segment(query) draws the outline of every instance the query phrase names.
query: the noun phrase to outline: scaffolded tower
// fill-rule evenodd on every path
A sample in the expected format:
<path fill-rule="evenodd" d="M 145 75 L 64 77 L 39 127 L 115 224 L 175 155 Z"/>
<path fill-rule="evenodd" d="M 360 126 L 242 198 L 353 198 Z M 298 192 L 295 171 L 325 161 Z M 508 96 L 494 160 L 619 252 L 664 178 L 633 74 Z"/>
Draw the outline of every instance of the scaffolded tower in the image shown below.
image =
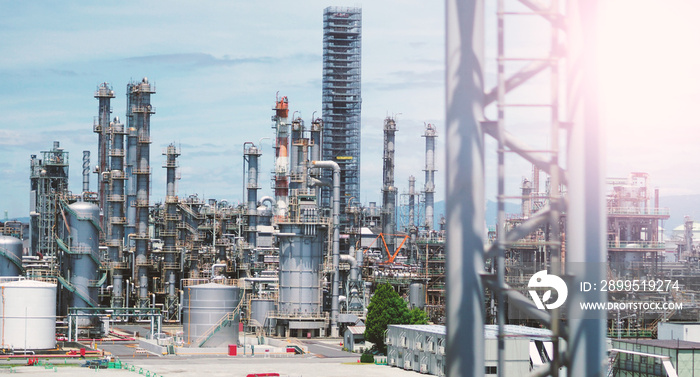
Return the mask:
<path fill-rule="evenodd" d="M 351 197 L 360 200 L 360 167 L 361 133 L 360 117 L 361 113 L 361 8 L 327 7 L 324 12 L 323 65 L 323 96 L 322 113 L 324 125 L 322 159 L 326 161 L 335 161 L 341 166 L 341 206 L 340 213 L 343 214 Z M 331 189 L 325 186 L 322 191 L 322 207 L 330 207 Z M 330 181 L 332 172 L 325 170 L 322 175 Z"/>
<path fill-rule="evenodd" d="M 30 197 L 31 232 L 31 250 L 34 255 L 40 254 L 46 256 L 56 256 L 57 246 L 55 240 L 55 233 L 57 216 L 60 211 L 57 206 L 60 199 L 69 194 L 68 188 L 69 165 L 68 160 L 69 154 L 62 149 L 58 141 L 54 141 L 52 151 L 42 151 L 42 159 L 37 159 L 35 154 L 31 156 L 31 169 L 30 182 L 31 186 Z"/>

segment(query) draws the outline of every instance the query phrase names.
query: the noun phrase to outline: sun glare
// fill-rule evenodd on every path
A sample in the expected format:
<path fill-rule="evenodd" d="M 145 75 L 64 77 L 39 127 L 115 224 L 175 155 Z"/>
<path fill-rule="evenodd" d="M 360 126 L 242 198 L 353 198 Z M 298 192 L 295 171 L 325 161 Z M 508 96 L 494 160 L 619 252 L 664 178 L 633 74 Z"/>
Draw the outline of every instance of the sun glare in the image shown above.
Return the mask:
<path fill-rule="evenodd" d="M 609 158 L 613 161 L 631 153 L 637 153 L 643 160 L 645 148 L 658 148 L 678 137 L 680 132 L 687 127 L 699 97 L 700 39 L 696 18 L 700 13 L 700 2 L 688 0 L 610 0 L 600 2 L 598 67 L 602 122 L 606 128 L 610 154 Z"/>

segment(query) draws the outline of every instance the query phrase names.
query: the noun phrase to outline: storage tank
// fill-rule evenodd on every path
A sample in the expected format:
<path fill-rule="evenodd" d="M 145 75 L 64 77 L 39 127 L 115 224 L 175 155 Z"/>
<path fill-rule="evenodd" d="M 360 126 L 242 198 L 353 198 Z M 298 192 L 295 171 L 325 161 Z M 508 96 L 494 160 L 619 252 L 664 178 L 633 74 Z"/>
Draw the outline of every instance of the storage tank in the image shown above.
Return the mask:
<path fill-rule="evenodd" d="M 258 326 L 268 328 L 274 328 L 275 324 L 269 322 L 274 319 L 268 318 L 274 313 L 276 304 L 274 300 L 270 299 L 251 299 L 250 304 L 250 319 L 249 326 Z"/>
<path fill-rule="evenodd" d="M 9 236 L 0 236 L 0 276 L 20 276 L 21 274 L 22 258 L 23 244 L 21 240 L 17 238 Z"/>
<path fill-rule="evenodd" d="M 321 289 L 320 274 L 323 258 L 323 243 L 326 232 L 316 233 L 317 226 L 305 224 L 280 223 L 279 244 L 279 310 L 280 314 L 298 315 L 321 314 L 321 300 L 322 294 Z"/>
<path fill-rule="evenodd" d="M 238 344 L 240 313 L 236 312 L 232 320 L 227 321 L 218 329 L 221 320 L 235 310 L 240 301 L 240 291 L 238 287 L 214 283 L 208 283 L 185 287 L 183 307 L 183 331 L 186 343 L 192 347 L 214 347 L 231 344 Z"/>
<path fill-rule="evenodd" d="M 2 348 L 26 349 L 54 349 L 56 345 L 55 335 L 56 331 L 56 284 L 42 282 L 30 280 L 20 280 L 8 281 L 0 281 L 0 337 L 2 344 Z"/>
<path fill-rule="evenodd" d="M 409 286 L 409 303 L 411 308 L 418 308 L 422 309 L 425 305 L 425 286 L 423 282 L 419 281 L 412 281 Z"/>
<path fill-rule="evenodd" d="M 99 270 L 99 217 L 100 211 L 98 206 L 90 203 L 82 202 L 77 202 L 68 206 L 68 222 L 70 229 L 70 247 L 68 271 L 64 271 L 64 277 L 69 278 L 69 282 L 73 285 L 76 290 L 69 301 L 68 306 L 73 307 L 88 307 L 97 305 L 98 295 L 98 290 L 94 283 L 100 279 Z"/>

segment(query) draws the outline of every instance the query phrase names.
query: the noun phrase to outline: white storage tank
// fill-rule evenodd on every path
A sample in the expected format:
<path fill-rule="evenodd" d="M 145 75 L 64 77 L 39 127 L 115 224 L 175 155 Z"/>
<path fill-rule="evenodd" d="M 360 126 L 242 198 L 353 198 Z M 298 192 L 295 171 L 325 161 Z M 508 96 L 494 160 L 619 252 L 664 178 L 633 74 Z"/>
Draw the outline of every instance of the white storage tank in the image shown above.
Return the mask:
<path fill-rule="evenodd" d="M 2 344 L 2 348 L 26 349 L 54 349 L 56 345 L 56 284 L 30 280 L 2 279 L 0 283 L 0 337 Z"/>
<path fill-rule="evenodd" d="M 198 347 L 203 342 L 202 347 L 215 347 L 238 343 L 240 314 L 237 310 L 232 321 L 227 321 L 223 326 L 219 326 L 221 319 L 235 310 L 240 301 L 239 295 L 240 291 L 239 287 L 214 283 L 208 283 L 185 287 L 184 291 L 183 312 L 183 331 L 186 343 L 193 347 Z"/>
<path fill-rule="evenodd" d="M 0 276 L 21 276 L 23 244 L 21 240 L 17 238 L 9 236 L 0 235 Z"/>

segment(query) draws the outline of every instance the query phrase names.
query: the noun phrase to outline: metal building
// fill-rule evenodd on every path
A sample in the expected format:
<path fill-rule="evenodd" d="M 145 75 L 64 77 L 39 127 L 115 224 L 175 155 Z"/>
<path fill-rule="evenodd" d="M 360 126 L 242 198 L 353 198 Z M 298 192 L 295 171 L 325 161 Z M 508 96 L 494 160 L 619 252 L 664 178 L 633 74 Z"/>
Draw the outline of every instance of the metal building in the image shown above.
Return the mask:
<path fill-rule="evenodd" d="M 343 214 L 351 197 L 360 202 L 361 101 L 361 8 L 329 7 L 324 10 L 323 62 L 322 97 L 323 137 L 322 160 L 337 162 L 341 168 L 341 214 Z M 331 189 L 325 186 L 322 190 L 322 206 L 328 208 L 331 203 Z M 330 180 L 331 172 L 326 170 L 322 175 Z"/>

